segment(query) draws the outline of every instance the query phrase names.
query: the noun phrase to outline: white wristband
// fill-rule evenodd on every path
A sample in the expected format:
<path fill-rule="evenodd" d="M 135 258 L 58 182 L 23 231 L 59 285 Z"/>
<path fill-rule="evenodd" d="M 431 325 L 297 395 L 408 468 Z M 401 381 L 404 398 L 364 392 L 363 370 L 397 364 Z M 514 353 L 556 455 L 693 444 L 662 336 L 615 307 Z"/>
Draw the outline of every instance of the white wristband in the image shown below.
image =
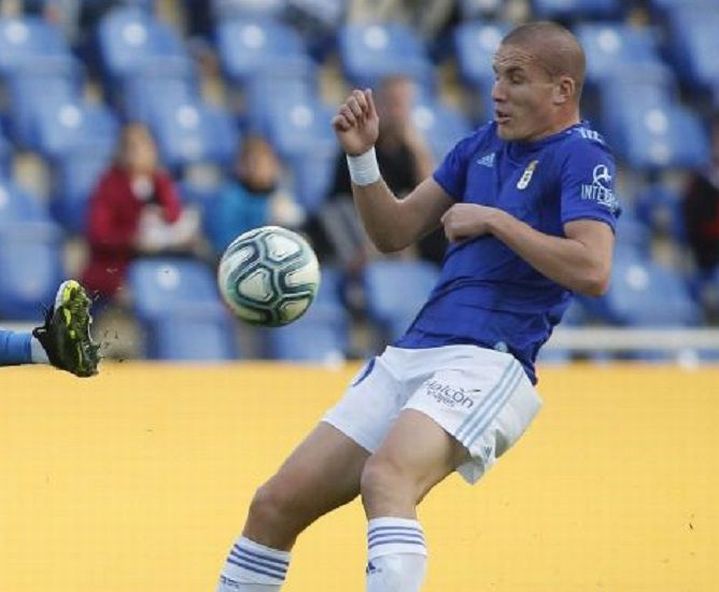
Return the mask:
<path fill-rule="evenodd" d="M 357 156 L 346 155 L 348 167 L 351 179 L 353 183 L 359 186 L 367 186 L 380 180 L 381 176 L 376 157 L 374 145 L 372 148 Z"/>

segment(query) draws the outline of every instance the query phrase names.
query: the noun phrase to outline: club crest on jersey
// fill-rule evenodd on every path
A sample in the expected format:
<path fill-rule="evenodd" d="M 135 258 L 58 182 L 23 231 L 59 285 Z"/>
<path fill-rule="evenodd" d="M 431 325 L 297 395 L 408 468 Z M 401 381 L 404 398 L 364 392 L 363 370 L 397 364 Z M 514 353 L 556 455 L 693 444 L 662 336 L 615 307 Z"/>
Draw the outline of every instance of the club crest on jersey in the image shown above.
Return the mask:
<path fill-rule="evenodd" d="M 518 182 L 517 183 L 516 188 L 520 190 L 524 190 L 529 184 L 539 161 L 537 160 L 533 160 L 528 164 Z"/>

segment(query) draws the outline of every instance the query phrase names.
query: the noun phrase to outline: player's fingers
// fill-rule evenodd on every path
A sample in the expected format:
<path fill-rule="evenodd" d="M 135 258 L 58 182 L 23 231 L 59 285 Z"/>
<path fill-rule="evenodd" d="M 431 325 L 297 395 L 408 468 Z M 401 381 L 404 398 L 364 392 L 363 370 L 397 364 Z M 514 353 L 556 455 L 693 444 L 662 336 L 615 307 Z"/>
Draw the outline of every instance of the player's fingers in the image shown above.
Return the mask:
<path fill-rule="evenodd" d="M 350 108 L 345 103 L 340 109 L 339 113 L 348 121 L 351 126 L 357 125 L 357 119 Z"/>
<path fill-rule="evenodd" d="M 352 126 L 349 123 L 342 114 L 337 114 L 331 121 L 332 128 L 338 131 L 345 132 L 350 130 Z"/>
<path fill-rule="evenodd" d="M 374 101 L 373 96 L 372 90 L 368 88 L 364 92 L 365 97 L 367 101 L 369 109 L 368 116 L 373 118 L 377 117 L 377 113 Z"/>
<path fill-rule="evenodd" d="M 352 91 L 352 95 L 362 110 L 362 111 L 366 116 L 369 112 L 369 106 L 367 100 L 363 91 L 356 89 Z"/>
<path fill-rule="evenodd" d="M 350 96 L 346 102 L 347 107 L 350 109 L 353 114 L 358 120 L 364 117 L 364 113 L 357 100 L 354 96 Z"/>

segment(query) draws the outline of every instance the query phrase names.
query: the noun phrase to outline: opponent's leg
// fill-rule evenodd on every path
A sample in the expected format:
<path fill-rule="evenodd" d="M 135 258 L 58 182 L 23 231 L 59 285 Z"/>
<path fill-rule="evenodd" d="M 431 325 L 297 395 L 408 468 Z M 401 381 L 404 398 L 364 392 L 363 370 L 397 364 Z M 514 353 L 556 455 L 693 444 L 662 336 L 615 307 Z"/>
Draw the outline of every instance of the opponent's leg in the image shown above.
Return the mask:
<path fill-rule="evenodd" d="M 427 553 L 422 528 L 416 518 L 416 507 L 431 488 L 455 470 L 467 457 L 467 450 L 447 433 L 433 420 L 419 411 L 410 409 L 402 412 L 380 448 L 365 464 L 361 480 L 362 499 L 368 519 L 368 543 L 367 592 L 418 592 L 424 579 Z"/>
<path fill-rule="evenodd" d="M 217 592 L 274 592 L 280 589 L 289 565 L 289 552 L 300 532 L 322 515 L 353 500 L 359 493 L 362 469 L 370 453 L 332 426 L 323 422 L 301 443 L 269 481 L 258 489 L 252 501 L 243 533 L 232 548 L 225 564 Z"/>

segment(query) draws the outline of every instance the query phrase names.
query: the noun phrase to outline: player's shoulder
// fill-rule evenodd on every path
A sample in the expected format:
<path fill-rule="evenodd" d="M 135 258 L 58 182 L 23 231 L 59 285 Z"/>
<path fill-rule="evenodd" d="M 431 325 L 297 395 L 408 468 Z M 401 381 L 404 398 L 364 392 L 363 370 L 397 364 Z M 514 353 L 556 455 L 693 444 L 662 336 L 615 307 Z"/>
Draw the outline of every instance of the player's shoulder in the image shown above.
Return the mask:
<path fill-rule="evenodd" d="M 588 121 L 583 121 L 578 124 L 573 126 L 566 131 L 564 140 L 560 145 L 560 149 L 564 151 L 568 154 L 584 154 L 582 153 L 594 154 L 602 152 L 612 156 L 612 150 L 604 138 L 599 132 L 592 128 Z"/>

